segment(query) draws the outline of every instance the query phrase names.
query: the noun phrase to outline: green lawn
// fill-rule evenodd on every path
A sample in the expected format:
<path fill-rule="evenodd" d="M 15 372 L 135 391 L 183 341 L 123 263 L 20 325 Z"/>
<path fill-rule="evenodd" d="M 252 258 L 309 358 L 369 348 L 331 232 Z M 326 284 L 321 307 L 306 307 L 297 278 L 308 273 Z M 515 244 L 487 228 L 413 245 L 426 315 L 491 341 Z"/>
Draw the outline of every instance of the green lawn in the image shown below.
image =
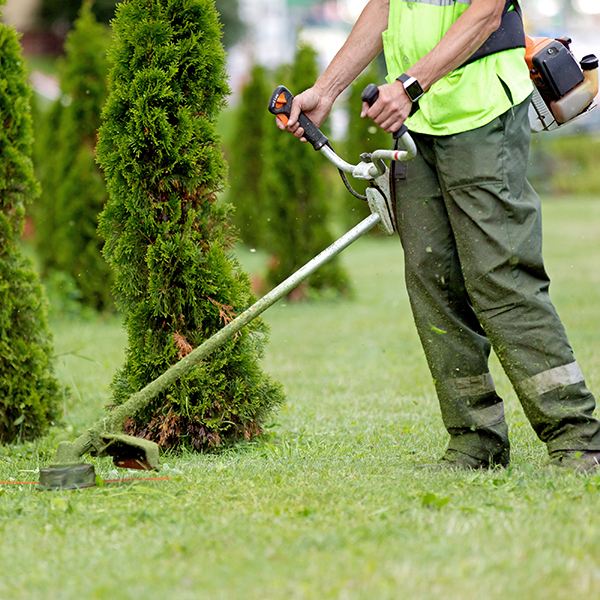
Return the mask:
<path fill-rule="evenodd" d="M 545 449 L 535 438 L 496 360 L 492 365 L 493 377 L 506 400 L 514 463 L 509 470 L 480 473 L 433 472 L 414 468 L 433 461 L 443 452 L 446 440 L 431 383 L 413 326 L 403 283 L 400 246 L 396 239 L 363 238 L 341 255 L 356 288 L 354 299 L 310 304 L 277 304 L 264 315 L 272 330 L 264 368 L 285 385 L 288 400 L 263 439 L 220 454 L 163 456 L 162 481 L 116 484 L 75 492 L 38 492 L 33 485 L 0 485 L 0 599 L 167 598 L 188 599 L 501 599 L 552 600 L 600 598 L 600 477 L 555 473 L 547 467 Z M 599 307 L 600 303 L 600 201 L 571 198 L 544 202 L 546 263 L 553 281 L 551 291 L 590 387 L 600 393 Z M 65 426 L 36 443 L 0 449 L 0 479 L 35 480 L 39 466 L 47 465 L 59 440 L 72 438 L 101 415 L 112 374 L 122 361 L 125 336 L 117 319 L 53 322 L 60 380 L 72 390 L 64 400 Z M 140 475 L 114 469 L 109 461 L 89 459 L 103 478 Z M 240 259 L 252 272 L 260 268 L 262 256 L 241 251 Z"/>

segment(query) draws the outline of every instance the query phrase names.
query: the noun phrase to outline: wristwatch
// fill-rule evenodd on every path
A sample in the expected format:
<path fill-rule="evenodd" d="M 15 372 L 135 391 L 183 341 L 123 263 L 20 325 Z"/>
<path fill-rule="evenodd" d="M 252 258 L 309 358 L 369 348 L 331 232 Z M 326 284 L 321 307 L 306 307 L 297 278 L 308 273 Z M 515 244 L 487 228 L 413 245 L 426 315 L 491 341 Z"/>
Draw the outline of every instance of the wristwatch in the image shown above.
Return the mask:
<path fill-rule="evenodd" d="M 416 78 L 403 73 L 396 79 L 401 82 L 408 97 L 413 104 L 410 114 L 411 117 L 419 108 L 418 103 L 419 99 L 424 95 L 424 91 Z"/>
<path fill-rule="evenodd" d="M 402 83 L 407 94 L 410 100 L 414 103 L 419 101 L 418 100 L 425 94 L 421 86 L 416 78 L 410 76 L 404 73 L 396 79 Z"/>

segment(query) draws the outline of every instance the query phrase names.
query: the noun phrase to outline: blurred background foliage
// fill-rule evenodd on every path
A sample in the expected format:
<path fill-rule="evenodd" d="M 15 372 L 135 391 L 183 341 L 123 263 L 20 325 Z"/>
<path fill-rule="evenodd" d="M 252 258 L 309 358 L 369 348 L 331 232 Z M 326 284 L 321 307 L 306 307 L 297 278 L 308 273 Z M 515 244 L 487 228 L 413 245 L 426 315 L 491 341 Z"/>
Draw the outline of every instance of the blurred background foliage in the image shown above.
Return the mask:
<path fill-rule="evenodd" d="M 533 136 L 528 171 L 529 180 L 538 192 L 547 196 L 581 195 L 600 196 L 600 131 L 593 132 L 578 129 L 575 124 L 565 126 L 564 132 L 540 134 Z"/>
<path fill-rule="evenodd" d="M 76 19 L 82 4 L 82 0 L 42 0 L 39 12 L 39 17 L 42 25 L 62 34 L 71 28 Z M 244 33 L 244 25 L 240 19 L 239 14 L 238 0 L 216 0 L 215 4 L 223 25 L 223 43 L 226 48 L 237 42 Z M 109 23 L 114 16 L 118 0 L 95 0 L 92 10 L 98 22 Z"/>

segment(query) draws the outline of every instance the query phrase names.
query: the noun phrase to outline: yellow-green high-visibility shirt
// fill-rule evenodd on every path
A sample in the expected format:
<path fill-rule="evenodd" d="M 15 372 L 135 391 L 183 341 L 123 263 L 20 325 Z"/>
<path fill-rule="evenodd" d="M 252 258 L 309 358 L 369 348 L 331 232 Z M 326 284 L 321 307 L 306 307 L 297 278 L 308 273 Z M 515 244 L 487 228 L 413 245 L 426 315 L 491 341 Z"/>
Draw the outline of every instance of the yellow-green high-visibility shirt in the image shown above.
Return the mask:
<path fill-rule="evenodd" d="M 473 62 L 452 72 L 434 84 L 419 101 L 419 110 L 406 121 L 407 128 L 415 132 L 434 135 L 450 135 L 471 130 L 486 124 L 527 98 L 533 90 L 524 56 L 525 48 L 517 48 L 496 53 Z M 390 0 L 388 28 L 383 34 L 384 51 L 388 72 L 387 81 L 391 83 L 436 46 L 451 26 L 469 7 L 471 0 Z M 510 90 L 511 100 L 502 83 Z"/>

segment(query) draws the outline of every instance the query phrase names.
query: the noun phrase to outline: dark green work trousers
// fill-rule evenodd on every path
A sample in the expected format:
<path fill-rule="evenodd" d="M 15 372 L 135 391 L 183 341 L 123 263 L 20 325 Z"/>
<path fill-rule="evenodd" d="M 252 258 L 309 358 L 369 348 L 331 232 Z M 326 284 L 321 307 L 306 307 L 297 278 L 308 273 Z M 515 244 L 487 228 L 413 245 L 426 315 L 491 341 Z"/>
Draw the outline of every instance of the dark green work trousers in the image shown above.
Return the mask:
<path fill-rule="evenodd" d="M 406 282 L 416 325 L 434 381 L 445 425 L 451 437 L 449 447 L 488 461 L 506 462 L 510 449 L 502 399 L 497 395 L 487 362 L 492 347 L 500 360 L 538 437 L 546 443 L 550 455 L 566 450 L 600 450 L 600 422 L 592 416 L 596 401 L 586 386 L 563 327 L 549 297 L 549 279 L 542 262 L 541 202 L 525 177 L 529 146 L 528 100 L 483 127 L 453 136 L 413 135 L 418 148 L 418 156 L 406 165 L 406 179 L 398 172 L 394 183 L 399 233 L 404 250 Z"/>

